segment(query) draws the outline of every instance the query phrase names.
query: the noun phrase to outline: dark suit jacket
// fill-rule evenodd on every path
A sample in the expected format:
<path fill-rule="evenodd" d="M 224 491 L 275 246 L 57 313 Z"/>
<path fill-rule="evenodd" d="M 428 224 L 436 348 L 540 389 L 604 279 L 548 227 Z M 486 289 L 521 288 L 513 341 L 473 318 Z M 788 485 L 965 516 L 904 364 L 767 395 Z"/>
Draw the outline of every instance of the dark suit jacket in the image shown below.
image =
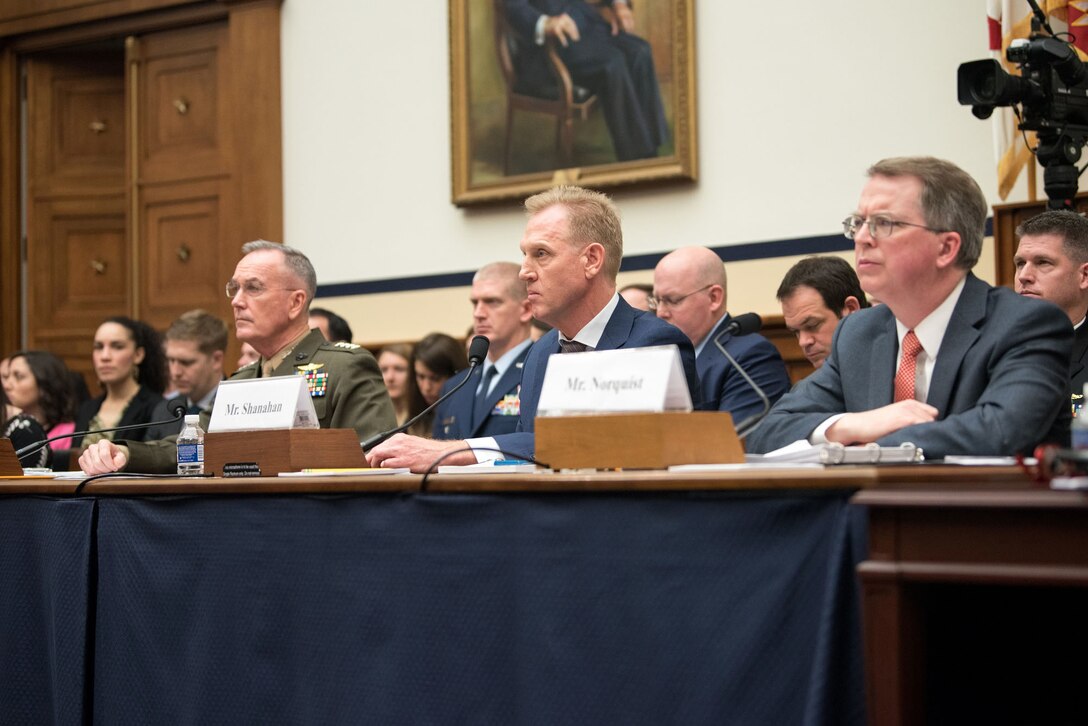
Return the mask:
<path fill-rule="evenodd" d="M 676 344 L 679 350 L 694 408 L 698 408 L 701 400 L 693 346 L 685 334 L 677 328 L 648 312 L 635 310 L 621 298 L 595 350 L 607 350 Z M 496 442 L 503 451 L 521 457 L 532 457 L 535 448 L 534 423 L 542 385 L 549 357 L 559 351 L 559 332 L 553 329 L 531 347 L 523 369 L 520 399 L 520 414 L 517 432 L 496 436 Z"/>
<path fill-rule="evenodd" d="M 715 345 L 714 340 L 729 324 L 731 317 L 727 313 L 711 333 L 696 361 L 702 395 L 702 409 L 728 411 L 736 424 L 763 410 L 763 403 L 758 395 Z M 742 368 L 764 392 L 772 405 L 788 391 L 791 385 L 787 370 L 776 347 L 762 335 L 752 333 L 744 336 L 724 336 L 721 342 Z"/>
<path fill-rule="evenodd" d="M 124 411 L 117 426 L 125 426 L 155 421 L 154 415 L 155 407 L 163 401 L 162 396 L 141 385 L 137 392 Z M 75 425 L 75 431 L 84 431 L 88 429 L 90 421 L 98 413 L 105 398 L 105 394 L 83 402 L 78 409 Z M 117 432 L 114 437 L 114 441 L 148 441 L 148 430 L 145 428 L 128 431 Z M 82 440 L 82 436 L 72 438 L 72 448 L 78 448 Z"/>
<path fill-rule="evenodd" d="M 1022 297 L 1007 288 L 994 288 L 969 274 L 943 338 L 926 401 L 939 410 L 938 421 L 908 426 L 878 440 L 881 446 L 912 442 L 924 449 L 927 460 L 949 455 L 1006 455 L 1031 452 L 1039 442 L 1069 443 L 1068 372 L 1073 333 L 1067 317 L 1052 303 Z M 839 322 L 826 363 L 784 396 L 747 440 L 748 452 L 763 453 L 809 436 L 826 418 L 838 413 L 867 411 L 892 403 L 898 345 L 895 321 L 890 310 L 883 305 L 853 313 Z"/>
<path fill-rule="evenodd" d="M 1088 381 L 1088 320 L 1075 331 L 1070 370 L 1070 394 L 1083 395 L 1084 386 Z"/>
<path fill-rule="evenodd" d="M 434 439 L 458 440 L 473 437 L 486 437 L 515 432 L 518 423 L 520 408 L 519 398 L 523 366 L 531 346 L 524 349 L 493 386 L 487 400 L 489 413 L 480 421 L 473 421 L 473 412 L 476 401 L 476 391 L 483 368 L 482 364 L 473 375 L 473 381 L 470 381 L 437 408 L 433 432 Z M 442 396 L 459 383 L 471 370 L 465 369 L 449 379 L 443 387 Z"/>

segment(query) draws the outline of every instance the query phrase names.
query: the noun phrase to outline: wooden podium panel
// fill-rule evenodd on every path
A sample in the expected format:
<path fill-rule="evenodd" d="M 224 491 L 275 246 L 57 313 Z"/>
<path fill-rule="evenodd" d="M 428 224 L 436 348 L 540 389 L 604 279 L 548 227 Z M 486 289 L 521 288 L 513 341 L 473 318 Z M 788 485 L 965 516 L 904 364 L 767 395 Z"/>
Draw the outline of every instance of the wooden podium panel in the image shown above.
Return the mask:
<path fill-rule="evenodd" d="M 0 476 L 19 476 L 23 474 L 23 470 L 14 450 L 11 440 L 6 438 L 0 438 Z"/>
<path fill-rule="evenodd" d="M 205 472 L 221 476 L 225 464 L 257 464 L 262 476 L 275 476 L 282 472 L 299 471 L 306 468 L 362 468 L 368 465 L 360 447 L 357 433 L 351 429 L 278 429 L 272 430 L 209 433 L 205 435 Z"/>
<path fill-rule="evenodd" d="M 540 417 L 535 418 L 535 455 L 537 460 L 555 469 L 597 468 L 602 469 L 663 469 L 673 465 L 713 463 L 739 463 L 744 461 L 744 452 L 736 435 L 730 413 L 715 412 L 678 412 Z"/>

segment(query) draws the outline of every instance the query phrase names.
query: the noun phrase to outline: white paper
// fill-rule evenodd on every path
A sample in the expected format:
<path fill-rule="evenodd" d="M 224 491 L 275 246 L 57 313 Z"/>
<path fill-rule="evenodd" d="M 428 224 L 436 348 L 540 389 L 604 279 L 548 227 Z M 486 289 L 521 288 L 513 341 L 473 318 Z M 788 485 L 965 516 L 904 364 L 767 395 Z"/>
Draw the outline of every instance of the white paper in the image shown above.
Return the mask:
<path fill-rule="evenodd" d="M 224 381 L 219 384 L 209 426 L 209 432 L 303 428 L 320 428 L 305 377 L 298 375 Z"/>
<path fill-rule="evenodd" d="M 692 405 L 678 349 L 671 345 L 555 355 L 549 357 L 538 406 L 538 415 L 545 416 L 597 413 L 691 411 Z"/>

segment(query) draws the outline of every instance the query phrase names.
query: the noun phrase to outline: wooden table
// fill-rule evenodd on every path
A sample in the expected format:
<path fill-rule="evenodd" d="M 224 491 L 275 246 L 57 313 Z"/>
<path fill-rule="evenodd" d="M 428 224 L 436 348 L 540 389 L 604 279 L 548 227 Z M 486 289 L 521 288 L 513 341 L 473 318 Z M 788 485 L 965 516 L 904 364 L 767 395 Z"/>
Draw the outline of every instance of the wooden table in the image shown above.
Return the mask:
<path fill-rule="evenodd" d="M 1007 479 L 988 487 L 978 479 L 946 488 L 870 488 L 855 495 L 852 502 L 870 508 L 869 557 L 858 568 L 861 577 L 869 720 L 879 726 L 932 723 L 1085 723 L 1088 716 L 1083 698 L 1084 648 L 1088 635 L 1083 624 L 1088 590 L 1088 495 L 1034 488 L 1009 489 Z"/>

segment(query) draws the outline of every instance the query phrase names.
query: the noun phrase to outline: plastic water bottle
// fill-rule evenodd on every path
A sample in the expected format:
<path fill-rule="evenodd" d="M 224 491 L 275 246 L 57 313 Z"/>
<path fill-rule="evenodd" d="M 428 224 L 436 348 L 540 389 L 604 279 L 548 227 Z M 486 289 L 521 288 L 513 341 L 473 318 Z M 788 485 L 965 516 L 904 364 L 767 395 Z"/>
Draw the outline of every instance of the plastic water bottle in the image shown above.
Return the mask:
<path fill-rule="evenodd" d="M 1082 406 L 1075 413 L 1071 427 L 1072 448 L 1081 451 L 1088 451 L 1088 409 Z M 1088 384 L 1086 384 L 1083 392 L 1088 395 Z"/>
<path fill-rule="evenodd" d="M 191 475 L 204 473 L 204 437 L 205 433 L 199 425 L 199 414 L 190 414 L 185 416 L 183 429 L 177 439 L 177 475 Z"/>

